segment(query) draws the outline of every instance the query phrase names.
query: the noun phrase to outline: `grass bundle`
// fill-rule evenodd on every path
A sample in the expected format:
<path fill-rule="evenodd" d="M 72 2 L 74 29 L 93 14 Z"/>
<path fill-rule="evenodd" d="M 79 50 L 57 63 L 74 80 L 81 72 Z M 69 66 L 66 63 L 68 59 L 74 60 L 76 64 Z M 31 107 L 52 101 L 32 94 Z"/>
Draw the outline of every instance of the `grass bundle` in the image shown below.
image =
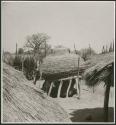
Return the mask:
<path fill-rule="evenodd" d="M 71 122 L 68 115 L 64 110 L 64 109 L 60 107 L 60 105 L 44 94 L 43 91 L 39 90 L 35 87 L 34 87 L 30 84 L 29 86 L 29 82 L 20 71 L 18 71 L 11 67 L 5 64 L 3 64 L 3 121 L 4 123 L 13 122 L 28 123 L 51 122 Z"/>
<path fill-rule="evenodd" d="M 99 81 L 104 81 L 106 83 L 110 83 L 113 87 L 114 82 L 113 84 L 114 78 L 114 54 L 112 53 L 106 53 L 108 54 L 104 54 L 98 55 L 92 58 L 87 62 L 86 61 L 85 65 L 88 64 L 89 64 L 88 66 L 89 68 L 85 71 L 83 76 L 86 81 L 86 84 L 89 86 L 93 86 L 98 84 L 99 83 L 101 82 Z"/>
<path fill-rule="evenodd" d="M 84 68 L 83 65 L 84 61 L 83 60 L 79 55 L 73 54 L 65 54 L 63 55 L 49 56 L 45 58 L 42 65 L 41 65 L 42 77 L 46 79 L 58 79 L 63 77 L 67 77 L 73 75 L 77 75 L 78 71 L 78 59 L 80 60 L 79 63 L 80 63 L 79 67 L 79 71 L 80 73 L 83 72 Z"/>

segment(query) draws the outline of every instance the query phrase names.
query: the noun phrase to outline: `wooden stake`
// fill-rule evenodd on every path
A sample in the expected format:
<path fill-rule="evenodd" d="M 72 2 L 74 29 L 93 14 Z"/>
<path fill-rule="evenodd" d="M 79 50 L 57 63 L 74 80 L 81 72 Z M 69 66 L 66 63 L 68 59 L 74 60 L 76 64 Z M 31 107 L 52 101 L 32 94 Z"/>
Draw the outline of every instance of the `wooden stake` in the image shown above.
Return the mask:
<path fill-rule="evenodd" d="M 71 78 L 69 84 L 67 91 L 66 97 L 68 97 L 69 90 L 71 86 L 72 80 Z"/>
<path fill-rule="evenodd" d="M 108 82 L 106 85 L 105 95 L 104 100 L 104 121 L 107 122 L 108 122 L 108 106 L 109 100 L 110 86 Z"/>
<path fill-rule="evenodd" d="M 53 83 L 52 81 L 49 89 L 48 96 L 50 96 L 53 85 Z"/>
<path fill-rule="evenodd" d="M 80 89 L 79 78 L 77 78 L 76 81 L 77 93 L 77 98 L 81 99 L 80 98 Z"/>
<path fill-rule="evenodd" d="M 24 57 L 22 57 L 22 72 L 24 72 Z"/>
<path fill-rule="evenodd" d="M 60 97 L 61 89 L 63 82 L 61 79 L 60 84 L 58 89 L 58 93 L 57 97 L 59 98 Z"/>
<path fill-rule="evenodd" d="M 78 75 L 77 73 L 78 78 L 76 79 L 77 89 L 77 97 L 80 98 L 80 89 L 79 76 L 79 68 L 80 58 L 78 58 Z"/>

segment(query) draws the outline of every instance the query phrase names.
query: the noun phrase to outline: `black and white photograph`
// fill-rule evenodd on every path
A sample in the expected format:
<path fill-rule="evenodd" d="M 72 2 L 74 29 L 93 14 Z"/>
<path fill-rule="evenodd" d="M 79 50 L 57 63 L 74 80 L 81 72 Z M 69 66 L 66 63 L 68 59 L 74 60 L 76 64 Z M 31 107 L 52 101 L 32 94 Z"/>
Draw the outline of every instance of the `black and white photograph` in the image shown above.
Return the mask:
<path fill-rule="evenodd" d="M 115 123 L 115 56 L 115 1 L 2 1 L 1 4 L 1 123 L 6 124 L 12 123 L 37 124 L 54 124 L 58 123 L 73 124 L 104 124 Z"/>

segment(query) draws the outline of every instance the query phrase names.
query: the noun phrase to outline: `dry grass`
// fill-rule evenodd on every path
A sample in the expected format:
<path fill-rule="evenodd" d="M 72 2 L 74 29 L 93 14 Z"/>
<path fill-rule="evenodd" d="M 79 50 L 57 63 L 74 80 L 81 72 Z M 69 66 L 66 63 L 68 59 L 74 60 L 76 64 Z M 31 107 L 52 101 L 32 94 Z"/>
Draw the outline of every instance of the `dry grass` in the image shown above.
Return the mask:
<path fill-rule="evenodd" d="M 94 94 L 93 92 L 93 88 L 89 88 L 89 87 L 85 85 L 85 81 L 82 81 L 80 85 L 81 85 L 81 95 L 80 99 L 78 99 L 74 96 L 75 97 L 63 98 L 52 98 L 57 101 L 69 114 L 72 121 L 73 122 L 85 122 L 82 124 L 86 124 L 86 122 L 104 122 L 103 115 L 103 109 L 104 95 L 105 87 L 104 89 L 104 84 L 103 82 L 94 88 Z M 109 100 L 109 122 L 113 122 L 114 120 L 114 101 L 115 96 L 114 94 L 115 90 L 114 87 L 111 87 L 110 91 Z M 90 116 L 91 116 L 91 119 L 87 118 Z"/>
<path fill-rule="evenodd" d="M 43 63 L 41 67 L 41 70 L 43 74 L 43 76 L 45 76 L 49 78 L 52 77 L 54 77 L 54 79 L 57 79 L 57 77 L 62 77 L 66 76 L 65 77 L 69 75 L 69 76 L 72 75 L 77 74 L 78 70 L 78 58 L 80 58 L 80 71 L 84 70 L 83 69 L 82 64 L 84 63 L 83 59 L 78 56 L 79 55 L 73 54 L 65 54 L 63 55 L 49 56 L 45 58 Z"/>
<path fill-rule="evenodd" d="M 64 110 L 64 109 L 59 106 L 56 102 L 51 100 L 51 98 L 47 96 L 41 91 L 33 87 L 35 85 L 30 86 L 29 83 L 30 82 L 26 80 L 23 74 L 19 71 L 17 71 L 11 67 L 5 64 L 3 66 L 3 122 L 30 122 L 28 123 L 35 122 L 70 122 L 68 115 Z"/>
<path fill-rule="evenodd" d="M 103 81 L 107 83 L 108 82 L 112 85 L 113 85 L 114 79 L 113 80 L 114 76 L 113 78 L 114 74 L 114 54 L 112 53 L 107 53 L 109 54 L 105 54 L 94 56 L 96 57 L 90 58 L 92 59 L 88 61 L 84 64 L 87 65 L 88 65 L 88 67 L 83 76 L 84 76 L 84 78 L 86 81 L 87 85 L 91 86 L 95 85 L 101 81 Z"/>

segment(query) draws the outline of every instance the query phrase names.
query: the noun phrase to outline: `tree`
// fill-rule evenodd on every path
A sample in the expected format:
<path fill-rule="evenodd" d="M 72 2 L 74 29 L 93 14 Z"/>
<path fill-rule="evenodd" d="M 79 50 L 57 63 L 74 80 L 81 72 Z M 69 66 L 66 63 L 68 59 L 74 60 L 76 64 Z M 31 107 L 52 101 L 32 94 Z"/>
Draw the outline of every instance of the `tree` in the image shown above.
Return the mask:
<path fill-rule="evenodd" d="M 18 50 L 18 54 L 23 54 L 24 52 L 23 48 L 19 48 Z"/>
<path fill-rule="evenodd" d="M 108 48 L 106 44 L 105 53 L 109 52 L 108 51 Z"/>
<path fill-rule="evenodd" d="M 5 62 L 5 63 L 10 65 L 13 66 L 14 60 L 14 56 L 9 52 L 3 52 L 3 62 Z"/>
<path fill-rule="evenodd" d="M 16 55 L 14 59 L 13 66 L 16 68 L 14 69 L 21 70 L 22 69 L 22 65 L 21 56 L 17 55 Z"/>
<path fill-rule="evenodd" d="M 75 54 L 80 55 L 80 53 L 76 48 L 74 43 L 74 50 Z"/>
<path fill-rule="evenodd" d="M 33 50 L 34 56 L 38 57 L 41 56 L 42 58 L 46 56 L 47 54 L 47 52 L 50 47 L 47 43 L 50 38 L 47 34 L 43 33 L 36 33 L 38 34 L 34 34 L 31 36 L 27 36 L 27 41 L 25 45 L 25 47 L 29 49 L 29 50 Z"/>
<path fill-rule="evenodd" d="M 113 51 L 112 50 L 112 43 L 110 43 L 109 52 Z"/>
<path fill-rule="evenodd" d="M 114 39 L 113 42 L 112 50 L 114 53 Z"/>
<path fill-rule="evenodd" d="M 26 77 L 28 80 L 32 80 L 33 78 L 33 71 L 35 70 L 36 66 L 36 64 L 34 58 L 30 56 L 27 56 L 24 61 L 24 73 Z"/>
<path fill-rule="evenodd" d="M 91 55 L 95 55 L 96 53 L 92 48 L 91 49 L 89 45 L 89 48 L 85 48 L 80 50 L 80 54 L 81 56 L 84 60 L 85 62 Z"/>
<path fill-rule="evenodd" d="M 71 51 L 68 47 L 67 51 L 70 53 L 71 53 Z"/>
<path fill-rule="evenodd" d="M 105 49 L 103 45 L 102 52 L 103 55 L 105 53 Z"/>

